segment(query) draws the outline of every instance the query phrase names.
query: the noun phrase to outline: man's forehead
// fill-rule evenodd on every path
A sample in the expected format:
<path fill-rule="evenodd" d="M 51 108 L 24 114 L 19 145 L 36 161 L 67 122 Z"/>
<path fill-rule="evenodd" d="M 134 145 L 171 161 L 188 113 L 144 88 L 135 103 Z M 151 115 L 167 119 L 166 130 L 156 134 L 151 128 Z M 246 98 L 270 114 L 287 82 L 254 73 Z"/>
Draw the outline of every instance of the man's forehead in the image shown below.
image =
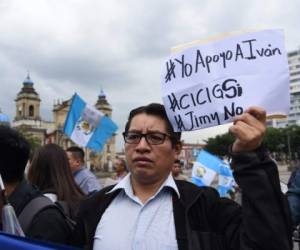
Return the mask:
<path fill-rule="evenodd" d="M 166 126 L 165 121 L 161 118 L 157 116 L 153 115 L 149 115 L 144 113 L 136 115 L 132 118 L 129 129 L 132 130 L 139 130 L 143 129 L 152 130 L 166 130 Z"/>

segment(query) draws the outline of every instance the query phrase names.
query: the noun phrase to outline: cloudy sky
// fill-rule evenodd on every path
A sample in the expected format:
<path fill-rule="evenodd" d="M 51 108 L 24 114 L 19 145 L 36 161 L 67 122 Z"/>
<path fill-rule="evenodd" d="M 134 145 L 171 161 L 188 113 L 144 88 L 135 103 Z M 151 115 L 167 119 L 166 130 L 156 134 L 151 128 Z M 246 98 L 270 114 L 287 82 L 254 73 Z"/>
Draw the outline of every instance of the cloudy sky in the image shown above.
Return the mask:
<path fill-rule="evenodd" d="M 183 1 L 175 0 L 118 0 L 103 1 L 99 0 L 0 0 L 0 83 L 1 88 L 0 109 L 13 120 L 15 112 L 15 99 L 29 70 L 36 90 L 42 99 L 41 110 L 43 119 L 52 120 L 52 109 L 54 100 L 70 98 L 75 91 L 90 104 L 95 103 L 102 87 L 113 110 L 113 118 L 119 126 L 119 134 L 123 131 L 123 127 L 129 111 L 133 108 L 151 102 L 162 102 L 160 84 L 160 73 L 164 59 L 168 56 L 171 47 L 180 44 L 217 35 L 221 33 L 252 28 L 280 28 L 284 30 L 287 52 L 299 48 L 300 42 L 299 24 L 300 20 L 300 1 L 296 0 L 283 1 L 273 0 L 240 1 L 236 0 L 187 0 Z M 212 128 L 194 132 L 185 133 L 183 137 L 186 141 L 200 142 L 204 139 L 226 131 L 227 125 L 217 129 Z M 123 143 L 118 135 L 118 151 Z"/>

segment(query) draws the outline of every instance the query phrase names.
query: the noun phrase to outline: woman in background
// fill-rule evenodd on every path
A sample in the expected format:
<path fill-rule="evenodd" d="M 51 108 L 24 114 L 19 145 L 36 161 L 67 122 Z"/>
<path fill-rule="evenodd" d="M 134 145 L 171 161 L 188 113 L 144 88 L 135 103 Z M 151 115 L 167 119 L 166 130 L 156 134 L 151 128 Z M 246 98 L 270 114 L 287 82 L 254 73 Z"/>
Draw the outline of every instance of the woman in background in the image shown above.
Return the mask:
<path fill-rule="evenodd" d="M 76 217 L 77 212 L 79 204 L 84 195 L 73 179 L 73 176 L 70 169 L 68 159 L 65 151 L 59 146 L 55 144 L 48 144 L 37 149 L 33 156 L 28 172 L 28 181 L 33 184 L 37 186 L 44 194 L 54 202 L 63 201 L 60 205 L 65 204 L 67 205 L 63 207 L 65 212 L 65 213 L 73 219 Z"/>

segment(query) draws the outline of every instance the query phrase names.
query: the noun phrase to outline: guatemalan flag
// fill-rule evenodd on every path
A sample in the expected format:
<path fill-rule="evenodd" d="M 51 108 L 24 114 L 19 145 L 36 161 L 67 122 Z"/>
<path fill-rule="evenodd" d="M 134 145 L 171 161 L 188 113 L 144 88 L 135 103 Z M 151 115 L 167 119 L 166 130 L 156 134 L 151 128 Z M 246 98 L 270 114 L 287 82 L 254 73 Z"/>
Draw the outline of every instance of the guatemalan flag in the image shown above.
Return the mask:
<path fill-rule="evenodd" d="M 83 147 L 87 147 L 95 151 L 101 151 L 103 147 L 107 141 L 116 131 L 118 127 L 109 117 L 105 115 L 94 107 L 90 105 L 85 102 L 75 93 L 73 97 L 70 109 L 65 122 L 64 129 L 64 133 L 75 143 Z"/>
<path fill-rule="evenodd" d="M 209 186 L 215 178 L 216 174 L 220 172 L 220 165 L 222 164 L 222 160 L 204 150 L 201 150 L 195 162 L 194 163 L 192 171 L 192 182 L 197 185 L 200 186 Z"/>
<path fill-rule="evenodd" d="M 228 191 L 230 191 L 233 187 L 235 184 L 235 182 L 232 171 L 229 165 L 224 162 L 223 163 L 220 167 L 219 178 L 218 187 L 218 191 L 221 197 L 227 197 L 228 195 Z"/>

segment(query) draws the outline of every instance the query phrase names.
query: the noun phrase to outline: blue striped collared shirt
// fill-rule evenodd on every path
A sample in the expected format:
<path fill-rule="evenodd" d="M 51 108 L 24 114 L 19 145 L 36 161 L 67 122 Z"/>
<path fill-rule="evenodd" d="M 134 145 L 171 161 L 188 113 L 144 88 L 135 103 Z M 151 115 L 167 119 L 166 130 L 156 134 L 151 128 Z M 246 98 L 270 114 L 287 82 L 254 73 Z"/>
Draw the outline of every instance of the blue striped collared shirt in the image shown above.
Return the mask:
<path fill-rule="evenodd" d="M 109 192 L 112 192 L 118 189 L 122 189 L 106 210 L 97 226 L 94 238 L 94 250 L 102 249 L 109 250 L 144 250 L 148 249 L 155 250 L 178 250 L 174 221 L 172 197 L 172 188 L 179 197 L 179 192 L 172 176 L 170 174 L 158 191 L 144 205 L 133 192 L 130 179 L 130 173 L 123 179 Z"/>

